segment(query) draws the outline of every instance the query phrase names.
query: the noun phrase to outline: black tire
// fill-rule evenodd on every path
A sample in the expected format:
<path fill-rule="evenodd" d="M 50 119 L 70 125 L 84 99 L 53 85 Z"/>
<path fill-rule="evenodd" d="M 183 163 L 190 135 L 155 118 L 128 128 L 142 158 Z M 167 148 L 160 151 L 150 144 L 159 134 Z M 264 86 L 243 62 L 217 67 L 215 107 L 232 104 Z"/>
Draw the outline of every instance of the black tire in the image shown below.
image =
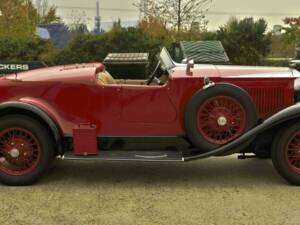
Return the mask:
<path fill-rule="evenodd" d="M 299 123 L 294 123 L 286 125 L 281 132 L 280 132 L 276 135 L 275 140 L 273 143 L 272 150 L 272 161 L 275 168 L 278 172 L 285 180 L 294 185 L 300 185 L 300 166 L 299 167 L 299 172 L 297 173 L 296 171 L 292 169 L 286 156 L 286 149 L 289 144 L 290 140 L 295 134 L 300 132 L 300 123 L 298 122 Z M 300 161 L 299 164 L 300 165 Z"/>
<path fill-rule="evenodd" d="M 209 99 L 220 96 L 226 96 L 236 100 L 243 108 L 245 112 L 246 116 L 246 124 L 244 132 L 249 130 L 254 127 L 257 123 L 257 116 L 255 104 L 253 103 L 252 99 L 246 91 L 236 86 L 229 84 L 223 83 L 219 83 L 207 89 L 203 90 L 199 90 L 191 99 L 186 108 L 184 120 L 185 128 L 186 133 L 190 141 L 198 148 L 203 152 L 208 152 L 217 148 L 223 144 L 219 144 L 213 143 L 205 138 L 199 131 L 197 127 L 197 114 L 198 110 L 204 102 Z M 245 148 L 247 145 L 241 147 Z"/>
<path fill-rule="evenodd" d="M 8 115 L 0 118 L 0 132 L 11 129 L 13 130 L 12 132 L 19 132 L 21 131 L 15 131 L 13 129 L 18 129 L 28 133 L 25 133 L 25 135 L 21 134 L 24 138 L 29 133 L 32 134 L 28 139 L 31 141 L 34 139 L 36 141 L 34 146 L 39 146 L 38 151 L 36 158 L 32 158 L 28 159 L 27 163 L 35 162 L 35 166 L 31 168 L 27 173 L 16 175 L 13 173 L 7 172 L 6 170 L 3 162 L 0 162 L 3 168 L 0 167 L 0 182 L 7 185 L 17 186 L 30 185 L 36 182 L 48 168 L 53 160 L 54 150 L 54 142 L 48 130 L 41 123 L 34 119 L 30 117 L 22 115 Z M 2 151 L 5 151 L 2 149 L 0 149 L 0 157 L 9 159 L 8 153 L 5 157 Z M 17 149 L 21 153 L 18 157 L 22 158 L 22 151 Z M 28 154 L 34 154 L 29 152 L 33 147 L 30 148 Z M 16 137 L 17 135 L 21 135 L 17 133 L 16 133 Z"/>

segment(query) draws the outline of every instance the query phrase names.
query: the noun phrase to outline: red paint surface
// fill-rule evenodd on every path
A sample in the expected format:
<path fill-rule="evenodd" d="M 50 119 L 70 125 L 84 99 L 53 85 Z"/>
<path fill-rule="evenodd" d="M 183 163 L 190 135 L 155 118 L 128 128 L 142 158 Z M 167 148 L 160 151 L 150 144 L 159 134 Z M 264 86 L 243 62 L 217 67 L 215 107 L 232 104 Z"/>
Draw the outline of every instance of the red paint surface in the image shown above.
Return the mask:
<path fill-rule="evenodd" d="M 96 73 L 104 69 L 104 65 L 96 63 L 92 64 L 61 66 L 32 71 L 9 76 L 5 78 L 0 78 L 0 102 L 13 101 L 26 102 L 35 105 L 48 113 L 60 127 L 63 135 L 71 135 L 74 128 L 83 123 L 96 125 L 97 136 L 176 136 L 185 135 L 183 124 L 183 118 L 185 107 L 192 95 L 203 87 L 203 77 L 208 77 L 215 82 L 228 82 L 244 88 L 253 98 L 256 105 L 259 118 L 264 119 L 294 103 L 293 92 L 294 78 L 289 70 L 280 68 L 242 67 L 225 66 L 217 67 L 209 65 L 197 66 L 193 71 L 193 76 L 186 75 L 185 67 L 177 67 L 171 72 L 169 82 L 164 86 L 101 85 L 96 82 Z"/>
<path fill-rule="evenodd" d="M 89 124 L 82 124 L 77 127 L 73 129 L 73 139 L 74 155 L 81 155 L 85 156 L 90 155 L 97 155 L 98 153 L 97 138 L 97 134 L 96 130 L 94 126 Z"/>

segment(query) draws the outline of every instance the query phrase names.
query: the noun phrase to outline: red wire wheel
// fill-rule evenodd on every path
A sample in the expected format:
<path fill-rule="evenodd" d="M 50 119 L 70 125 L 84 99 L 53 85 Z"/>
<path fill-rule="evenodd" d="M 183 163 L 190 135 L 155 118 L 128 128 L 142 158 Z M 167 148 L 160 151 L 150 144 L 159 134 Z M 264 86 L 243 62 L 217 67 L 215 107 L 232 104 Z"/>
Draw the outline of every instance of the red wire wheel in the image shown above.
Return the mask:
<path fill-rule="evenodd" d="M 11 127 L 13 128 L 8 128 L 0 132 L 0 171 L 12 176 L 24 176 L 34 171 L 38 165 L 40 160 L 41 154 L 41 147 L 39 142 L 33 133 L 26 129 L 17 127 Z"/>
<path fill-rule="evenodd" d="M 246 121 L 247 119 L 246 112 L 243 106 L 235 98 L 227 96 L 217 96 L 208 99 L 201 104 L 197 113 L 197 127 L 202 136 L 208 141 L 214 144 L 218 145 L 222 145 L 227 143 L 233 140 L 244 133 L 247 125 Z"/>
<path fill-rule="evenodd" d="M 254 127 L 257 123 L 257 116 L 256 107 L 250 95 L 246 91 L 239 87 L 228 83 L 217 83 L 210 87 L 200 90 L 193 95 L 186 107 L 184 117 L 184 127 L 188 138 L 191 143 L 195 147 L 201 152 L 209 152 L 216 149 L 220 146 L 234 140 L 239 136 L 245 133 Z M 250 140 L 233 150 L 236 152 L 244 150 L 252 140 Z"/>
<path fill-rule="evenodd" d="M 296 133 L 289 139 L 289 140 L 285 148 L 285 157 L 287 161 L 289 168 L 291 169 L 298 174 L 300 174 L 300 131 Z"/>

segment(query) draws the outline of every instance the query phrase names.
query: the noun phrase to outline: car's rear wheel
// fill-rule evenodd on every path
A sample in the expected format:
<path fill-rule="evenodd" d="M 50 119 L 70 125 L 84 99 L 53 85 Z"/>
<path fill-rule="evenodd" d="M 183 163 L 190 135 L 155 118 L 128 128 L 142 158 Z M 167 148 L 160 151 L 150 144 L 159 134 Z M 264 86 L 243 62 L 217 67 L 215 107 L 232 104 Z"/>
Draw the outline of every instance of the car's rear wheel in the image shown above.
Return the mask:
<path fill-rule="evenodd" d="M 283 129 L 277 136 L 273 144 L 272 151 L 272 159 L 274 166 L 281 176 L 285 179 L 290 183 L 296 185 L 300 185 L 300 122 L 295 124 L 290 124 Z"/>
<path fill-rule="evenodd" d="M 222 145 L 227 144 L 255 126 L 257 122 L 256 108 L 250 96 L 242 89 L 233 85 L 227 84 L 216 84 L 216 85 L 205 90 L 202 90 L 198 92 L 193 96 L 186 109 L 185 116 L 185 128 L 188 137 L 193 144 L 204 152 L 207 152 L 215 149 Z"/>
<path fill-rule="evenodd" d="M 48 167 L 53 158 L 54 148 L 52 138 L 47 129 L 37 121 L 27 116 L 19 115 L 13 115 L 0 118 L 0 182 L 9 185 L 28 185 L 33 183 L 38 180 Z"/>

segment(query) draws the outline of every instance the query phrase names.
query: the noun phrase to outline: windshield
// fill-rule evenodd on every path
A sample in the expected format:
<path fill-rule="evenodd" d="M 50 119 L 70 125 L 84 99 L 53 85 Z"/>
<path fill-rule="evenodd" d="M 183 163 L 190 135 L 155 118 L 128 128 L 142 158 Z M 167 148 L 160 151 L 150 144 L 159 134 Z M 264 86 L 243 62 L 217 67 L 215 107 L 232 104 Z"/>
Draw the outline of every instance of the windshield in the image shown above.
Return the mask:
<path fill-rule="evenodd" d="M 164 46 L 159 56 L 162 64 L 163 69 L 165 70 L 169 70 L 175 67 L 175 66 L 171 57 L 168 51 Z"/>

